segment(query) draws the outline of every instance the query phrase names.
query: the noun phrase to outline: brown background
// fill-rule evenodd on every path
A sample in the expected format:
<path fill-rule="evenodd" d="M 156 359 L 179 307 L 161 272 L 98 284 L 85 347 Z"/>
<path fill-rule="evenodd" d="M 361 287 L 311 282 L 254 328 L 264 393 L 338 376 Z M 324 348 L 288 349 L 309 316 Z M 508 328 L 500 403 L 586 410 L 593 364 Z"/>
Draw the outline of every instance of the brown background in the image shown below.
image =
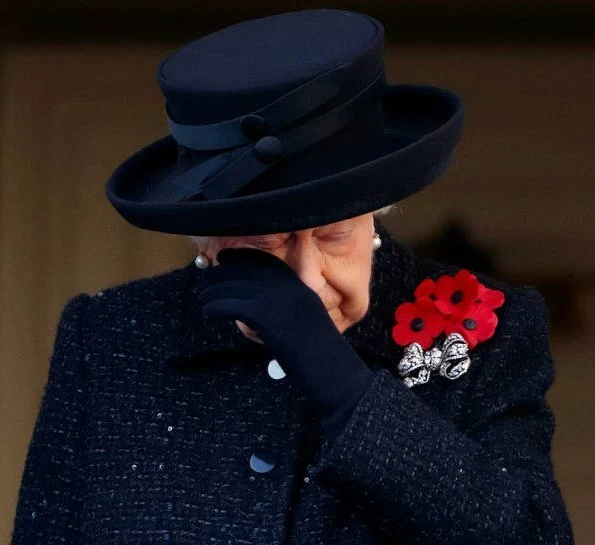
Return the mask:
<path fill-rule="evenodd" d="M 485 2 L 457 1 L 445 8 L 441 0 L 412 3 L 346 2 L 333 6 L 362 10 L 382 18 L 387 29 L 387 66 L 389 81 L 429 83 L 450 88 L 464 96 L 467 126 L 453 166 L 438 183 L 409 199 L 384 223 L 396 237 L 413 247 L 437 232 L 451 215 L 467 220 L 474 243 L 490 252 L 503 279 L 546 287 L 558 319 L 551 335 L 558 379 L 548 396 L 558 418 L 553 451 L 557 477 L 568 505 L 578 544 L 590 544 L 595 536 L 595 439 L 593 422 L 595 374 L 595 243 L 593 145 L 595 78 L 595 43 L 590 35 L 594 22 L 592 2 Z M 167 132 L 162 99 L 153 77 L 157 62 L 181 43 L 234 20 L 315 5 L 290 3 L 270 9 L 266 1 L 242 5 L 242 11 L 224 12 L 214 4 L 168 0 L 166 12 L 163 3 L 109 1 L 79 2 L 5 2 L 0 10 L 0 280 L 2 288 L 0 303 L 0 544 L 8 543 L 24 459 L 44 386 L 59 314 L 67 299 L 80 292 L 92 293 L 111 285 L 184 265 L 195 253 L 184 238 L 138 230 L 120 218 L 104 197 L 104 183 L 116 165 L 131 153 Z"/>

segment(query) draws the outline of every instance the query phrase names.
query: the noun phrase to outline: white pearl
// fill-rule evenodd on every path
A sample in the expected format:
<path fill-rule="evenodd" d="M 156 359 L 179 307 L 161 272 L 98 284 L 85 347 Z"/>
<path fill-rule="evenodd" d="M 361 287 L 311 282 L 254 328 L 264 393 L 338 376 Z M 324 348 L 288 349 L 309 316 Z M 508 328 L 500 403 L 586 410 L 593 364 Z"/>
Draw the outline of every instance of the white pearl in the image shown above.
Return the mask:
<path fill-rule="evenodd" d="M 206 256 L 199 254 L 195 259 L 195 263 L 196 267 L 200 269 L 204 269 L 208 267 L 209 266 L 209 262 Z"/>
<path fill-rule="evenodd" d="M 381 247 L 382 242 L 379 235 L 377 233 L 374 235 L 373 242 L 373 249 L 376 250 Z"/>

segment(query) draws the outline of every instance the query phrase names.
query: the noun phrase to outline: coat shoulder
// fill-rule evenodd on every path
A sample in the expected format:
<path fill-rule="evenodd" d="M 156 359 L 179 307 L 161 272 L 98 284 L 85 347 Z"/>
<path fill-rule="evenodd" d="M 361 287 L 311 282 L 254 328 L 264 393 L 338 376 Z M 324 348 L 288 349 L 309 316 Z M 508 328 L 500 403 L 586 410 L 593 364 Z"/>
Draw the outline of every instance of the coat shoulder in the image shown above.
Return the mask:
<path fill-rule="evenodd" d="M 550 313 L 546 300 L 536 287 L 531 285 L 516 285 L 470 269 L 471 273 L 475 274 L 480 282 L 488 288 L 501 291 L 504 295 L 504 304 L 494 311 L 497 317 L 497 325 L 494 336 L 471 351 L 477 354 L 480 360 L 487 362 L 484 369 L 475 368 L 473 375 L 477 374 L 476 388 L 490 388 L 497 384 L 508 383 L 517 393 L 520 399 L 529 389 L 543 393 L 551 386 L 555 376 L 549 341 Z M 455 275 L 462 267 L 425 259 L 420 261 L 420 281 L 426 278 L 436 279 L 443 275 Z"/>
<path fill-rule="evenodd" d="M 467 409 L 471 423 L 464 424 L 469 428 L 482 425 L 496 414 L 525 404 L 543 404 L 546 393 L 555 380 L 555 368 L 550 349 L 549 332 L 550 315 L 546 301 L 536 287 L 529 285 L 516 285 L 470 270 L 488 288 L 502 291 L 505 298 L 504 304 L 494 311 L 498 321 L 494 336 L 471 351 L 472 364 L 469 373 L 469 393 Z M 430 260 L 420 260 L 421 279 L 428 277 L 436 279 L 443 275 L 454 275 L 463 268 Z"/>
<path fill-rule="evenodd" d="M 107 354 L 111 357 L 122 357 L 126 355 L 128 361 L 132 361 L 136 355 L 155 354 L 160 347 L 176 342 L 176 333 L 180 318 L 179 314 L 187 296 L 186 291 L 191 278 L 191 263 L 181 267 L 175 268 L 165 272 L 138 278 L 105 287 L 93 295 L 81 294 L 75 295 L 70 301 L 77 300 L 84 296 L 89 301 L 85 309 L 84 324 L 85 341 L 89 351 L 98 354 Z"/>
<path fill-rule="evenodd" d="M 159 292 L 166 289 L 172 290 L 181 287 L 188 275 L 187 275 L 190 264 L 185 265 L 171 269 L 167 271 L 146 276 L 136 278 L 120 283 L 106 286 L 94 294 L 93 298 L 97 300 L 108 301 L 120 298 L 137 297 L 154 292 Z"/>
<path fill-rule="evenodd" d="M 139 315 L 158 315 L 160 311 L 168 310 L 170 305 L 181 297 L 189 279 L 188 271 L 190 264 L 161 273 L 132 279 L 128 281 L 106 287 L 92 295 L 93 305 L 92 311 L 97 317 L 113 321 L 118 321 L 125 317 L 125 313 L 131 313 L 131 319 Z"/>

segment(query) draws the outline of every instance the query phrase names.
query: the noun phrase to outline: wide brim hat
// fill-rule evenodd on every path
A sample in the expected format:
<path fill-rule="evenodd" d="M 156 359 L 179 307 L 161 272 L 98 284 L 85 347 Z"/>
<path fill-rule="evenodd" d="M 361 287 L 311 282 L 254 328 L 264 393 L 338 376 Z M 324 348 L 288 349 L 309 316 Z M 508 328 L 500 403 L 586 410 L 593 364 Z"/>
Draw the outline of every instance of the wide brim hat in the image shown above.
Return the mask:
<path fill-rule="evenodd" d="M 359 12 L 331 9 L 310 9 L 244 21 L 205 36 L 177 50 L 158 66 L 157 78 L 165 99 L 165 110 L 171 133 L 135 153 L 116 169 L 105 186 L 108 200 L 127 221 L 140 228 L 167 233 L 194 235 L 248 235 L 301 230 L 365 214 L 411 196 L 438 178 L 448 166 L 461 135 L 463 107 L 460 97 L 448 90 L 421 84 L 386 84 L 384 65 L 384 28 L 378 20 Z"/>

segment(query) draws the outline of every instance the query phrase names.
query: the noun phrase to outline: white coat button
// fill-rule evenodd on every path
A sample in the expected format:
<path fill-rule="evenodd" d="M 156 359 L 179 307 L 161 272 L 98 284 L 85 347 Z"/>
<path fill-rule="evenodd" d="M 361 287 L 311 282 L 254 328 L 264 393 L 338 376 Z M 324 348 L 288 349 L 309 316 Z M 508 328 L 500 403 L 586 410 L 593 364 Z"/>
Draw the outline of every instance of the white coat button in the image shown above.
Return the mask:
<path fill-rule="evenodd" d="M 276 359 L 272 359 L 268 364 L 268 368 L 267 368 L 269 376 L 274 379 L 277 380 L 284 378 L 286 374 L 281 367 Z"/>
<path fill-rule="evenodd" d="M 267 449 L 261 448 L 257 448 L 250 458 L 250 465 L 251 469 L 258 473 L 265 473 L 271 471 L 275 466 L 276 461 L 277 457 L 275 453 Z"/>

